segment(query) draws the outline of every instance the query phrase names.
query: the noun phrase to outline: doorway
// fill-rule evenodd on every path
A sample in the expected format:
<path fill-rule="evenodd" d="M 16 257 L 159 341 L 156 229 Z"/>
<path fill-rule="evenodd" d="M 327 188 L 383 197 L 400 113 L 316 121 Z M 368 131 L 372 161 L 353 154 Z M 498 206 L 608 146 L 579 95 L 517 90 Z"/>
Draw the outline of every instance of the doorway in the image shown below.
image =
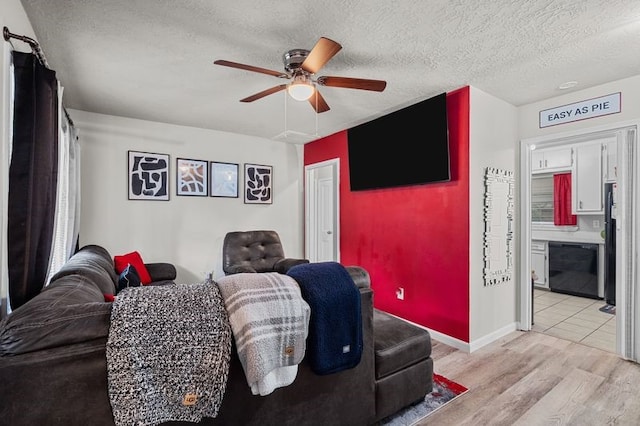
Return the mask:
<path fill-rule="evenodd" d="M 637 133 L 638 123 L 634 122 L 592 128 L 578 131 L 528 139 L 521 141 L 520 186 L 521 249 L 520 326 L 521 330 L 532 330 L 533 314 L 532 300 L 534 291 L 531 283 L 532 259 L 532 216 L 531 193 L 532 160 L 534 150 L 542 148 L 564 148 L 570 145 L 579 148 L 599 139 L 616 138 L 618 199 L 618 219 L 616 229 L 616 271 L 616 343 L 615 352 L 621 357 L 637 362 L 637 347 L 640 342 L 637 333 L 639 320 L 634 313 L 638 303 L 636 259 L 638 235 L 636 205 L 638 198 L 635 193 L 639 187 L 637 171 L 638 164 Z"/>
<path fill-rule="evenodd" d="M 339 158 L 337 158 L 305 166 L 305 257 L 312 262 L 340 261 L 339 240 Z"/>

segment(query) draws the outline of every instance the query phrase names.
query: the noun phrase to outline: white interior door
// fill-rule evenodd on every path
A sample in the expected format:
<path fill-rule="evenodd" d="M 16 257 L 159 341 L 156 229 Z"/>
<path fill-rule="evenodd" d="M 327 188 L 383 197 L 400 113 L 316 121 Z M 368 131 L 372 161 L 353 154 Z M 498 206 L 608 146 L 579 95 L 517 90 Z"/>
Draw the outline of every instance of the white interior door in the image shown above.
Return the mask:
<path fill-rule="evenodd" d="M 305 166 L 305 257 L 312 262 L 335 261 L 340 262 L 339 249 L 339 158 Z"/>
<path fill-rule="evenodd" d="M 318 197 L 317 210 L 318 214 L 317 241 L 317 258 L 321 261 L 336 261 L 336 242 L 334 238 L 336 225 L 334 219 L 335 215 L 334 202 L 335 195 L 334 186 L 334 181 L 333 177 L 327 177 L 318 179 L 317 192 Z"/>

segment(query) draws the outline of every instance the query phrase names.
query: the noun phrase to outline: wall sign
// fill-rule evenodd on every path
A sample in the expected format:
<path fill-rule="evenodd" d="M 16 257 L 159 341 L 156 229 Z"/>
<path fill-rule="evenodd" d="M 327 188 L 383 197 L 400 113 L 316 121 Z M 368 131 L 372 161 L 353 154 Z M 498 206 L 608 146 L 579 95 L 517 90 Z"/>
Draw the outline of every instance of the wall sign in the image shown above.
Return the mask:
<path fill-rule="evenodd" d="M 574 103 L 545 110 L 540 111 L 539 116 L 540 128 L 602 116 L 621 112 L 621 92 Z"/>

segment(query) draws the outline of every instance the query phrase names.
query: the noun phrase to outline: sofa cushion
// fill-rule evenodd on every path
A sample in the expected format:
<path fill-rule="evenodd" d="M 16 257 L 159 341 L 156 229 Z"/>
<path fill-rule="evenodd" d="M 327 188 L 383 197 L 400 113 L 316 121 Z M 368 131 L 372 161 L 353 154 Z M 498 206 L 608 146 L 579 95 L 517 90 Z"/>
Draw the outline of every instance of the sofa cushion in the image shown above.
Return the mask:
<path fill-rule="evenodd" d="M 84 275 L 74 274 L 65 276 L 56 280 L 56 285 L 47 287 L 38 295 L 14 311 L 0 323 L 0 356 L 13 355 L 71 344 L 108 336 L 111 307 L 111 303 L 105 303 L 103 294 L 97 287 L 88 282 L 88 278 Z"/>
<path fill-rule="evenodd" d="M 382 378 L 427 358 L 431 356 L 431 341 L 429 332 L 380 310 L 374 309 L 373 319 L 376 374 L 376 379 Z"/>
<path fill-rule="evenodd" d="M 142 259 L 141 255 L 136 251 L 135 251 L 122 255 L 118 255 L 114 257 L 115 269 L 118 274 L 121 274 L 127 266 L 129 264 L 133 265 L 138 273 L 142 284 L 149 284 L 152 280 L 150 275 Z"/>

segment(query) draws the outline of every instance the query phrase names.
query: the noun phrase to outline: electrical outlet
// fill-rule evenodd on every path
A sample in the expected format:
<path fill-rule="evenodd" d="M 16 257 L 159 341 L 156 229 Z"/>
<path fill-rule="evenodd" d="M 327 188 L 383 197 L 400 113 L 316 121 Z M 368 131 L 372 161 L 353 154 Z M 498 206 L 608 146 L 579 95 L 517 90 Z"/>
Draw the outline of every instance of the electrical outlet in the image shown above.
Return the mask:
<path fill-rule="evenodd" d="M 396 295 L 397 299 L 402 300 L 404 300 L 404 289 L 403 287 L 399 287 L 396 291 Z"/>
<path fill-rule="evenodd" d="M 593 223 L 592 221 L 593 228 L 599 228 L 600 226 L 600 221 L 598 220 L 593 220 Z"/>

